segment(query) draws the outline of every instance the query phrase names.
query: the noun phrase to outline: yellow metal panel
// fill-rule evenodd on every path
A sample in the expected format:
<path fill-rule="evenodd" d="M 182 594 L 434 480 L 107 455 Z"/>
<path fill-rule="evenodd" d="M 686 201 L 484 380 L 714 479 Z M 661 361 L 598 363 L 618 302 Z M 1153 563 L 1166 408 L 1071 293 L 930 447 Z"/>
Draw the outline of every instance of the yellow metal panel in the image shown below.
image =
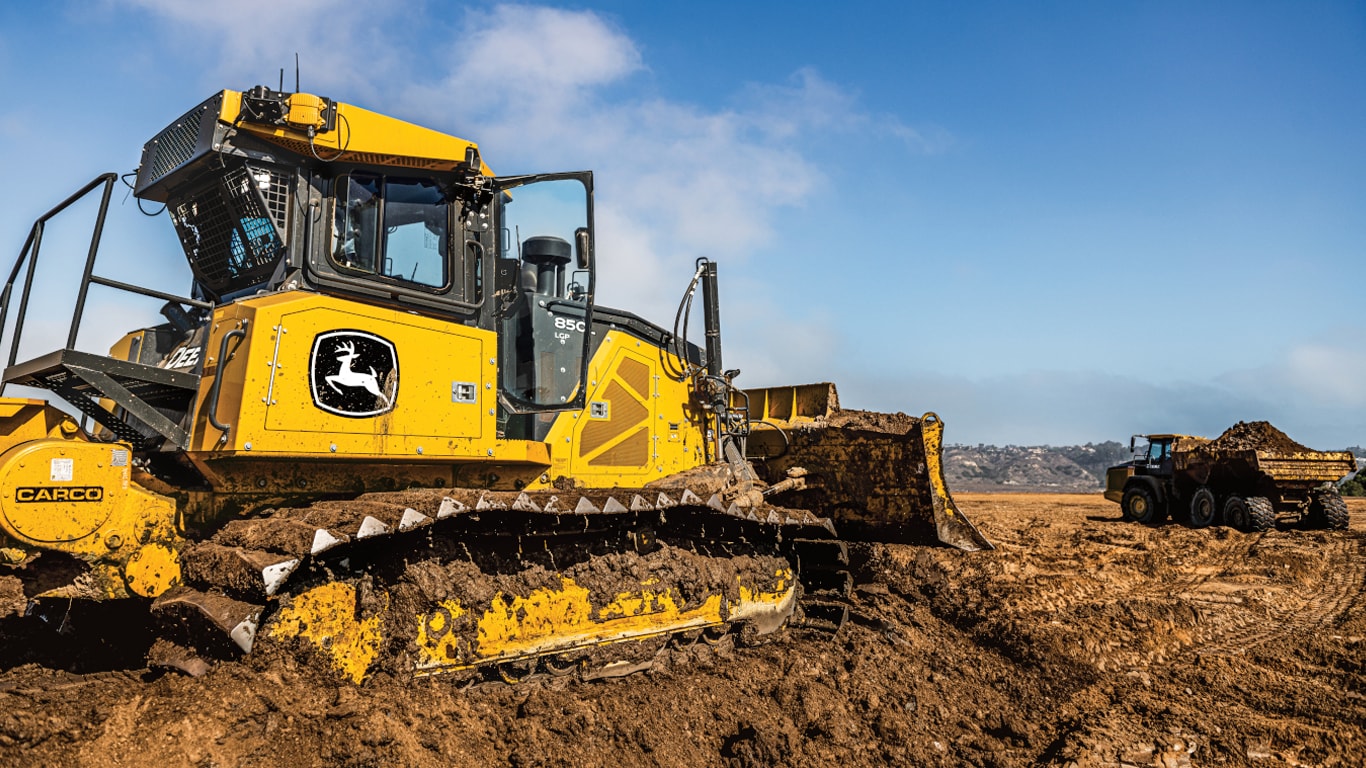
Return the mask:
<path fill-rule="evenodd" d="M 1124 487 L 1128 479 L 1134 475 L 1134 469 L 1131 465 L 1121 467 L 1112 467 L 1107 470 L 1106 477 L 1106 488 L 1103 498 L 1118 503 L 1122 502 Z"/>
<path fill-rule="evenodd" d="M 49 405 L 44 399 L 4 397 L 0 399 L 0 451 L 6 450 L 20 442 L 48 437 L 52 438 L 74 436 L 79 430 L 78 424 L 71 416 Z"/>
<path fill-rule="evenodd" d="M 238 445 L 242 426 L 244 393 L 255 389 L 268 379 L 268 372 L 252 371 L 252 363 L 265 355 L 255 352 L 258 336 L 263 335 L 255 326 L 255 310 L 250 304 L 236 303 L 216 309 L 204 352 L 204 366 L 200 381 L 194 425 L 191 434 L 190 451 L 201 451 Z M 244 337 L 228 339 L 226 362 L 219 358 L 224 336 L 231 332 L 245 332 Z M 224 380 L 218 389 L 217 403 L 209 403 L 214 381 L 221 376 Z M 232 429 L 233 434 L 226 434 L 212 425 L 211 416 Z M 208 413 L 211 405 L 216 406 L 213 414 Z"/>
<path fill-rule="evenodd" d="M 560 414 L 546 439 L 552 450 L 551 480 L 557 477 L 569 478 L 580 487 L 605 487 L 638 485 L 704 464 L 702 416 L 692 406 L 691 381 L 676 381 L 666 372 L 684 367 L 675 357 L 653 345 L 620 331 L 609 331 L 589 364 L 589 402 L 607 403 L 608 419 L 596 419 L 579 412 Z M 671 361 L 667 371 L 660 358 Z"/>
<path fill-rule="evenodd" d="M 407 321 L 409 317 L 360 312 L 350 308 L 314 307 L 282 315 L 283 330 L 274 367 L 275 375 L 266 417 L 266 429 L 380 436 L 398 435 L 465 438 L 479 438 L 483 427 L 482 413 L 495 406 L 493 390 L 484 386 L 493 382 L 483 376 L 492 373 L 484 355 L 484 342 L 493 335 L 456 325 L 432 328 Z M 399 357 L 396 382 L 386 382 L 392 390 L 392 410 L 371 418 L 352 418 L 326 412 L 315 405 L 309 378 L 310 357 L 317 335 L 342 329 L 367 332 L 391 341 Z M 472 384 L 475 388 L 475 402 L 453 402 L 452 387 L 457 384 Z M 328 389 L 327 383 L 317 382 L 317 388 Z"/>
<path fill-rule="evenodd" d="M 298 456 L 361 457 L 433 461 L 453 458 L 525 460 L 546 459 L 545 445 L 496 440 L 496 338 L 494 332 L 343 299 L 299 291 L 252 298 L 221 309 L 210 340 L 193 444 L 196 461 L 245 452 Z M 371 416 L 352 417 L 323 410 L 314 399 L 310 362 L 317 338 L 338 331 L 358 331 L 390 342 L 398 361 L 396 381 L 383 383 L 385 400 L 392 399 L 392 409 Z M 216 418 L 233 426 L 227 442 L 220 442 L 221 433 L 208 423 L 207 405 L 214 378 L 223 375 Z M 243 342 L 229 341 L 230 358 L 225 364 L 216 359 L 223 335 L 245 322 L 249 333 Z M 336 382 L 333 391 L 347 388 Z"/>
<path fill-rule="evenodd" d="M 75 436 L 4 442 L 7 448 L 0 456 L 0 532 L 22 552 L 59 551 L 86 562 L 91 568 L 83 582 L 43 593 L 47 596 L 105 599 L 126 597 L 130 592 L 154 597 L 179 581 L 178 547 L 183 543 L 173 500 L 145 490 L 130 481 L 131 447 L 123 443 L 93 443 Z"/>
<path fill-rule="evenodd" d="M 464 161 L 467 147 L 478 147 L 475 143 L 351 105 L 337 103 L 337 129 L 315 134 L 310 148 L 308 133 L 300 129 L 255 124 L 248 122 L 238 123 L 238 128 L 265 138 L 305 157 L 315 153 L 334 161 L 356 162 L 435 170 L 451 170 Z M 225 90 L 219 119 L 225 123 L 235 123 L 241 109 L 241 92 Z M 294 116 L 293 104 L 296 99 L 302 104 L 304 94 L 294 94 L 291 98 L 290 119 Z M 492 175 L 486 165 L 482 169 L 486 175 Z"/>

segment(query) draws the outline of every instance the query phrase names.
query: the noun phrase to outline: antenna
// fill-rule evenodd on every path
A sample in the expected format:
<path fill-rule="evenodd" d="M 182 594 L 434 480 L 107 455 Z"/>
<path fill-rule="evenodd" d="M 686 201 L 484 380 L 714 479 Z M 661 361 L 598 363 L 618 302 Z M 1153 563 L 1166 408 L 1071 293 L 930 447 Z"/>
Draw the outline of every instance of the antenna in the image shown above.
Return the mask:
<path fill-rule="evenodd" d="M 283 86 L 284 68 L 280 68 L 279 79 L 279 91 L 283 91 Z"/>
<path fill-rule="evenodd" d="M 296 71 L 296 93 L 301 91 L 300 86 L 299 63 L 299 55 L 297 51 L 295 55 Z"/>

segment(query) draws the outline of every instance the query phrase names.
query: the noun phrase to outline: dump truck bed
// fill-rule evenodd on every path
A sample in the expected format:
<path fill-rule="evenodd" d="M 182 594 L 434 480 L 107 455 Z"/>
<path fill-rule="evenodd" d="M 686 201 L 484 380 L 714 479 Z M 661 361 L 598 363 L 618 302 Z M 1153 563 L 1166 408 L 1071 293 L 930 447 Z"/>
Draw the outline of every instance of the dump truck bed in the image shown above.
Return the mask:
<path fill-rule="evenodd" d="M 1232 478 L 1246 478 L 1261 474 L 1279 486 L 1312 486 L 1336 481 L 1355 470 L 1355 458 L 1348 452 L 1297 451 L 1293 452 L 1248 449 L 1238 450 L 1224 450 L 1210 449 L 1206 444 L 1190 451 L 1179 451 L 1174 454 L 1175 468 L 1179 471 L 1189 471 L 1198 482 L 1205 482 L 1225 476 Z"/>

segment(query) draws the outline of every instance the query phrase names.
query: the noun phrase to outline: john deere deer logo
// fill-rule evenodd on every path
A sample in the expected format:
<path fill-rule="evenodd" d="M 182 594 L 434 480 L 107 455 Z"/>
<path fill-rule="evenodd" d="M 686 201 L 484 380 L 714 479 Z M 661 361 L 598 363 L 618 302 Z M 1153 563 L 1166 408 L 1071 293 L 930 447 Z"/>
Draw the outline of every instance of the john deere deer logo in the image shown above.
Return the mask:
<path fill-rule="evenodd" d="M 392 409 L 398 388 L 398 363 L 395 348 L 388 340 L 366 332 L 353 330 L 340 330 L 320 334 L 315 338 L 310 362 L 310 384 L 315 405 L 321 409 L 339 415 L 358 418 L 379 415 Z"/>

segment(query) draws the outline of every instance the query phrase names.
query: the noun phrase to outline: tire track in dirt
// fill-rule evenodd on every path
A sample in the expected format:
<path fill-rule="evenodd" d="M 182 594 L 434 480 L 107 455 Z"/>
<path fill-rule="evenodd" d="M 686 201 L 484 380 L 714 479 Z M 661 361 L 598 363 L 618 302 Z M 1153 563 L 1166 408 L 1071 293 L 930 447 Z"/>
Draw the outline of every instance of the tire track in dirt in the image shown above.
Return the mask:
<path fill-rule="evenodd" d="M 1194 625 L 1186 628 L 1172 621 L 1145 636 L 1151 647 L 1144 652 L 1120 650 L 1112 655 L 1123 659 L 1130 671 L 1139 671 L 1151 665 L 1190 655 L 1236 655 L 1287 636 L 1319 630 L 1358 605 L 1366 588 L 1366 547 L 1360 534 L 1349 534 L 1317 548 L 1300 541 L 1280 539 L 1268 557 L 1270 564 L 1252 555 L 1254 548 L 1265 545 L 1264 535 L 1239 537 L 1234 545 L 1215 552 L 1212 562 L 1199 566 L 1191 575 L 1165 587 L 1156 582 L 1132 596 L 1146 595 L 1170 607 L 1170 614 L 1179 614 L 1184 606 L 1195 613 Z M 1274 555 L 1299 555 L 1322 559 L 1322 577 L 1291 587 L 1265 581 L 1256 571 L 1275 566 Z M 1233 586 L 1238 595 L 1214 588 L 1221 583 Z M 1105 660 L 1096 659 L 1103 669 Z"/>
<path fill-rule="evenodd" d="M 1193 654 L 1234 654 L 1298 632 L 1310 632 L 1329 624 L 1354 606 L 1366 584 L 1366 553 L 1360 533 L 1341 534 L 1322 543 L 1298 532 L 1243 533 L 1227 529 L 1192 529 L 1176 523 L 1150 527 L 1129 522 L 1107 521 L 1072 533 L 1072 547 L 1056 548 L 1046 557 L 1038 541 L 1052 536 L 1048 519 L 1037 519 L 1001 539 L 1003 586 L 999 608 L 1004 614 L 1032 621 L 1046 616 L 1062 628 L 1085 622 L 1084 615 L 1132 613 L 1134 622 L 1126 627 L 1121 619 L 1115 632 L 1075 637 L 1075 657 L 1104 670 L 1138 671 Z M 1286 584 L 1277 568 L 1295 558 L 1324 563 L 1317 574 L 1304 583 Z"/>
<path fill-rule="evenodd" d="M 1200 560 L 1195 566 L 1189 569 L 1181 579 L 1172 582 L 1166 590 L 1159 589 L 1155 584 L 1150 593 L 1164 592 L 1177 595 L 1196 590 L 1214 578 L 1222 575 L 1246 560 L 1250 551 L 1260 540 L 1260 536 L 1231 534 L 1225 539 L 1213 538 L 1216 545 L 1201 549 L 1197 554 Z"/>
<path fill-rule="evenodd" d="M 1230 655 L 1243 653 L 1259 645 L 1285 637 L 1293 633 L 1315 630 L 1328 625 L 1354 606 L 1366 585 L 1366 564 L 1361 539 L 1355 536 L 1349 539 L 1339 539 L 1324 548 L 1326 578 L 1317 584 L 1307 585 L 1292 592 L 1288 599 L 1268 604 L 1267 616 L 1244 615 L 1235 630 L 1218 632 L 1212 639 L 1216 642 L 1205 642 L 1191 648 L 1194 652 L 1212 655 Z"/>
<path fill-rule="evenodd" d="M 1210 581 L 1235 575 L 1261 537 L 1229 531 L 1193 530 L 1176 524 L 1149 526 L 1114 520 L 1074 531 L 1069 547 L 1042 547 L 1039 542 L 1053 535 L 1047 519 L 1035 519 L 1026 527 L 999 538 L 998 614 L 1056 626 L 1061 634 L 1071 634 L 1092 615 L 1138 611 L 1134 624 L 1106 633 L 1079 633 L 1069 642 L 1076 660 L 1096 666 L 1100 671 L 1134 669 L 1161 662 L 1194 640 L 1196 629 L 1188 619 L 1190 612 L 1202 613 L 1198 607 L 1189 605 L 1188 596 Z M 1212 612 L 1200 621 L 1219 621 L 1218 612 Z"/>
<path fill-rule="evenodd" d="M 1143 647 L 1135 648 L 1137 638 L 1113 639 L 1104 644 L 1106 652 L 1094 654 L 1091 660 L 1102 670 L 1118 668 L 1132 672 L 1140 671 L 1155 664 L 1164 664 L 1190 648 L 1200 645 L 1202 636 L 1225 622 L 1232 606 L 1229 601 L 1210 601 L 1192 596 L 1211 583 L 1231 576 L 1244 567 L 1253 548 L 1260 543 L 1262 536 L 1242 534 L 1230 531 L 1186 530 L 1173 532 L 1155 545 L 1180 548 L 1182 565 L 1174 566 L 1178 575 L 1172 579 L 1158 575 L 1141 580 L 1125 592 L 1107 598 L 1107 603 L 1137 604 L 1147 602 L 1166 616 L 1149 617 L 1147 631 L 1140 636 Z M 1194 616 L 1189 626 L 1178 621 L 1187 608 Z"/>

